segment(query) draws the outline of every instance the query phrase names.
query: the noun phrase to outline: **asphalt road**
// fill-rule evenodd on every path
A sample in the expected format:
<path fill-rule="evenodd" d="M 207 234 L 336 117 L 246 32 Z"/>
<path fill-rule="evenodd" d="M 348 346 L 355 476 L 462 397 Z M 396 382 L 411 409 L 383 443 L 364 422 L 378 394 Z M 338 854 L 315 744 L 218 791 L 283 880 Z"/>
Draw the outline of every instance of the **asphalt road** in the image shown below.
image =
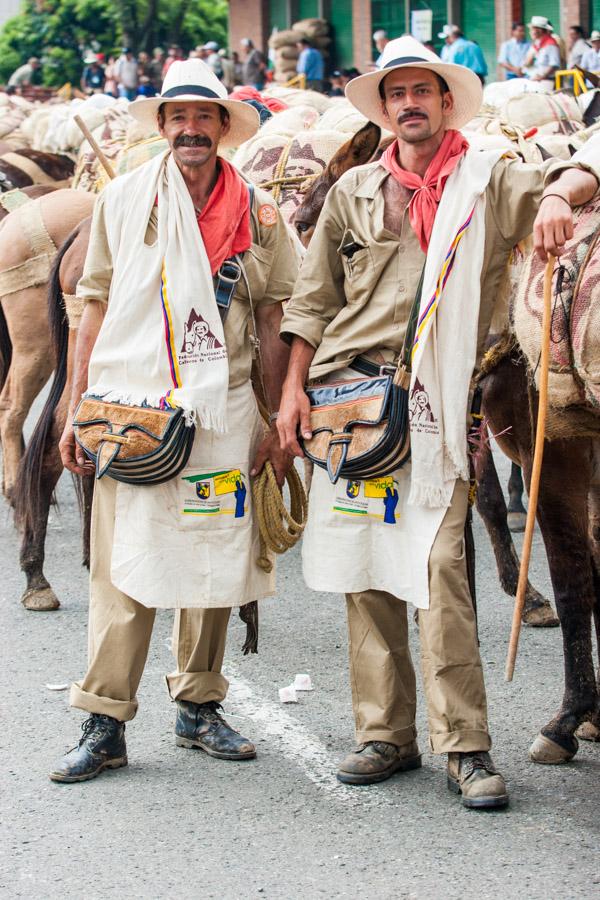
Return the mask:
<path fill-rule="evenodd" d="M 80 567 L 79 524 L 70 480 L 63 477 L 59 489 L 60 511 L 53 511 L 48 535 L 46 573 L 63 605 L 54 613 L 29 613 L 18 603 L 24 584 L 18 565 L 18 542 L 5 504 L 0 511 L 2 688 L 1 697 L 0 897 L 60 900 L 243 898 L 390 898 L 587 897 L 600 895 L 598 794 L 600 746 L 583 744 L 575 762 L 560 768 L 537 766 L 527 760 L 527 746 L 558 705 L 563 687 L 560 632 L 524 629 L 514 683 L 504 683 L 503 671 L 512 607 L 500 590 L 491 553 L 479 519 L 476 523 L 480 630 L 495 760 L 507 778 L 512 797 L 509 810 L 489 813 L 465 810 L 445 786 L 445 759 L 428 753 L 423 702 L 418 713 L 424 768 L 369 788 L 343 787 L 334 778 L 336 763 L 353 744 L 343 602 L 339 596 L 309 592 L 302 583 L 298 550 L 288 553 L 280 563 L 277 597 L 262 603 L 260 655 L 249 658 L 240 654 L 246 627 L 232 618 L 225 669 L 232 685 L 225 709 L 234 725 L 258 744 L 258 760 L 244 763 L 223 762 L 174 746 L 174 713 L 161 677 L 173 667 L 169 644 L 172 614 L 159 612 L 148 663 L 141 686 L 139 715 L 126 729 L 130 766 L 81 785 L 55 785 L 46 776 L 55 759 L 76 742 L 83 715 L 68 708 L 68 692 L 52 692 L 44 685 L 70 682 L 84 673 L 86 657 L 87 572 Z M 297 673 L 310 673 L 315 688 L 295 705 L 280 705 L 277 688 L 289 684 Z M 541 590 L 550 590 L 543 549 L 536 538 L 531 578 Z M 412 628 L 416 659 L 418 637 Z"/>

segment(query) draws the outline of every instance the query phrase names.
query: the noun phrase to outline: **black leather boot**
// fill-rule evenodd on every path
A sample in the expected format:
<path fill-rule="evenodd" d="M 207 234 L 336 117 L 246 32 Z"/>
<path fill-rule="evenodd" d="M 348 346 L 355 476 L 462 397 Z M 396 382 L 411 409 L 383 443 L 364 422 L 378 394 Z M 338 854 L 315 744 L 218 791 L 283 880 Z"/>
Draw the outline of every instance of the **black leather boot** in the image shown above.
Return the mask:
<path fill-rule="evenodd" d="M 221 705 L 215 701 L 199 704 L 188 701 L 177 701 L 177 716 L 175 728 L 176 745 L 187 749 L 200 748 L 213 757 L 226 760 L 238 760 L 251 759 L 256 756 L 256 748 L 251 742 L 232 729 L 220 713 Z"/>
<path fill-rule="evenodd" d="M 54 771 L 49 774 L 50 779 L 56 782 L 70 783 L 85 781 L 94 778 L 107 768 L 116 769 L 128 764 L 125 739 L 125 724 L 107 715 L 92 714 L 82 725 L 83 734 L 77 746 L 70 750 L 62 759 Z"/>

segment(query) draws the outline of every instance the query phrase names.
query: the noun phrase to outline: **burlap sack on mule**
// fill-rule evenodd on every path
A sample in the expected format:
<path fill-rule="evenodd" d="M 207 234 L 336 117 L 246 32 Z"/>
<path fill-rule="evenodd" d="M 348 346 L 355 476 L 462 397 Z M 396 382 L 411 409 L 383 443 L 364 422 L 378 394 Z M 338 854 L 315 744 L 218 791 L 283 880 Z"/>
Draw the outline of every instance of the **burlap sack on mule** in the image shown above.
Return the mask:
<path fill-rule="evenodd" d="M 600 250 L 598 224 L 600 213 L 600 199 L 596 199 L 575 211 L 575 236 L 567 244 L 554 273 L 552 299 L 553 306 L 550 349 L 549 402 L 551 407 L 564 410 L 575 407 L 587 407 L 590 412 L 597 413 L 597 433 L 600 434 Z M 514 331 L 538 386 L 543 306 L 543 284 L 545 265 L 534 253 L 527 259 L 515 298 L 513 312 Z"/>

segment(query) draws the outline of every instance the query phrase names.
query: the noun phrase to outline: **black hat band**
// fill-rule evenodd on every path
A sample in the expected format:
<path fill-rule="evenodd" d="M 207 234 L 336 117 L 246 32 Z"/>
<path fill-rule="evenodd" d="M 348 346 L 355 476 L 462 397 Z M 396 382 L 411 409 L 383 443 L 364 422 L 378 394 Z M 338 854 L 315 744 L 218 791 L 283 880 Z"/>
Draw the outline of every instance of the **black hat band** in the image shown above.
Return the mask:
<path fill-rule="evenodd" d="M 388 68 L 409 63 L 420 62 L 429 64 L 433 61 L 425 58 L 412 56 L 403 57 L 397 58 L 385 64 L 384 68 Z"/>
<path fill-rule="evenodd" d="M 192 94 L 207 98 L 221 100 L 226 99 L 219 96 L 214 90 L 191 84 L 189 85 L 179 86 L 169 89 L 164 93 L 159 95 L 160 99 L 168 99 L 179 96 Z"/>

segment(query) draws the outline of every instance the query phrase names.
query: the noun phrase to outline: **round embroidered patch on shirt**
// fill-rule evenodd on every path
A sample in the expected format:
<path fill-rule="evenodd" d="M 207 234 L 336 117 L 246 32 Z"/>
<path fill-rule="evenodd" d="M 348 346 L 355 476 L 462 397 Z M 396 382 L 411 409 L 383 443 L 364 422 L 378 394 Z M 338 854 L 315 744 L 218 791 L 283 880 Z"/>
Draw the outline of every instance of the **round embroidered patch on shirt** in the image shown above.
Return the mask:
<path fill-rule="evenodd" d="M 275 208 L 271 205 L 265 204 L 260 207 L 258 211 L 258 218 L 261 224 L 268 227 L 275 225 L 277 221 L 277 213 Z"/>

